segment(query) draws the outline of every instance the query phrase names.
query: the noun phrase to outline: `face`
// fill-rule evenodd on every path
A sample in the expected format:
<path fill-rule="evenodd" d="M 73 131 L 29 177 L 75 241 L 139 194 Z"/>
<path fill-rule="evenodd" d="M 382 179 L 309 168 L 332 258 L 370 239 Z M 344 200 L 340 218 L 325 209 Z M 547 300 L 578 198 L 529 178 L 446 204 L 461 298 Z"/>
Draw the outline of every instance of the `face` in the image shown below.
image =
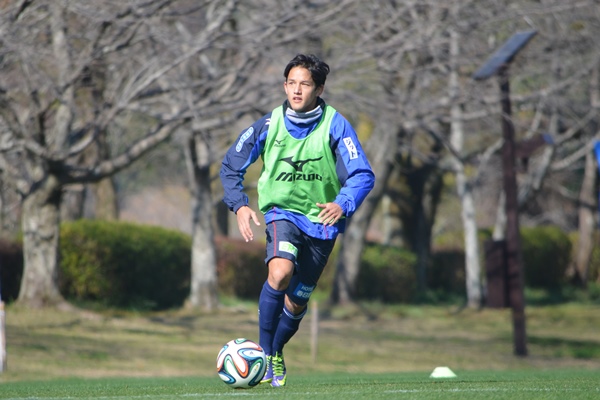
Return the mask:
<path fill-rule="evenodd" d="M 323 91 L 323 86 L 317 87 L 308 69 L 301 67 L 293 67 L 289 73 L 287 79 L 284 83 L 284 87 L 290 107 L 295 111 L 301 113 L 310 111 L 316 108 L 317 101 L 317 97 L 321 95 Z"/>

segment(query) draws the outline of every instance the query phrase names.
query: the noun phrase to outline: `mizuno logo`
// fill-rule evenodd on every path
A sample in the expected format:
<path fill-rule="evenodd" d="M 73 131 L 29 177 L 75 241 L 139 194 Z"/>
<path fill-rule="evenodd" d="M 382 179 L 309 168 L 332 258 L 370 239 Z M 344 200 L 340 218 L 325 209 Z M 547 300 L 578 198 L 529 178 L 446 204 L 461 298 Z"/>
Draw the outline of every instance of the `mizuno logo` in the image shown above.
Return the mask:
<path fill-rule="evenodd" d="M 287 182 L 304 181 L 322 181 L 323 177 L 318 174 L 314 173 L 307 174 L 287 172 L 283 172 L 274 180 L 279 181 Z"/>
<path fill-rule="evenodd" d="M 319 161 L 323 158 L 321 157 L 314 159 L 308 159 L 304 160 L 292 161 L 292 157 L 288 157 L 280 159 L 280 161 L 283 161 L 289 164 L 293 167 L 295 171 L 300 172 L 302 172 L 303 166 L 309 162 L 315 161 Z"/>

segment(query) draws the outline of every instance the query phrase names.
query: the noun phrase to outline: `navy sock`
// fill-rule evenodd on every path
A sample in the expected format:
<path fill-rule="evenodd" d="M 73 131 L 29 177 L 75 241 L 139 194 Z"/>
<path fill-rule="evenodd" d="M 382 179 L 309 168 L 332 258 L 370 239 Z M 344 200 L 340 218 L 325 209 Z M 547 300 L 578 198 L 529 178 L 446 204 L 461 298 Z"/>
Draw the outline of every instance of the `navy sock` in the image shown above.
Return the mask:
<path fill-rule="evenodd" d="M 272 346 L 274 338 L 283 310 L 285 291 L 279 291 L 274 289 L 265 281 L 260 295 L 258 304 L 259 310 L 259 343 L 267 355 L 273 355 Z"/>
<path fill-rule="evenodd" d="M 282 353 L 284 345 L 291 339 L 298 330 L 301 321 L 307 311 L 307 306 L 299 315 L 294 315 L 284 306 L 282 315 L 277 328 L 273 342 L 273 349 L 274 353 Z"/>

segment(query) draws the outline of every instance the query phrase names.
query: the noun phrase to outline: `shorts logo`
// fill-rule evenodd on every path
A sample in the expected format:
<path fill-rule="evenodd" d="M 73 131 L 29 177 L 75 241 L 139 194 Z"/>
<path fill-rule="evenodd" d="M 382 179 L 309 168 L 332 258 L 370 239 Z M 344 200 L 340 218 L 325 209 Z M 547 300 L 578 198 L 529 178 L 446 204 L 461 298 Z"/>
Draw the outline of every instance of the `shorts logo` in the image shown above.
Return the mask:
<path fill-rule="evenodd" d="M 343 139 L 345 145 L 349 153 L 349 155 L 350 159 L 354 159 L 358 158 L 358 152 L 356 147 L 351 138 L 348 137 Z"/>
<path fill-rule="evenodd" d="M 238 142 L 236 146 L 236 152 L 240 152 L 245 141 L 252 135 L 254 131 L 253 127 L 251 127 L 243 133 L 240 137 Z"/>
<path fill-rule="evenodd" d="M 278 245 L 278 250 L 282 252 L 286 252 L 292 254 L 296 257 L 298 253 L 298 249 L 292 244 L 289 242 L 285 241 L 281 241 Z"/>
<path fill-rule="evenodd" d="M 311 295 L 315 288 L 315 285 L 311 286 L 306 285 L 301 283 L 300 282 L 294 291 L 294 295 L 298 297 L 298 298 L 309 299 Z"/>

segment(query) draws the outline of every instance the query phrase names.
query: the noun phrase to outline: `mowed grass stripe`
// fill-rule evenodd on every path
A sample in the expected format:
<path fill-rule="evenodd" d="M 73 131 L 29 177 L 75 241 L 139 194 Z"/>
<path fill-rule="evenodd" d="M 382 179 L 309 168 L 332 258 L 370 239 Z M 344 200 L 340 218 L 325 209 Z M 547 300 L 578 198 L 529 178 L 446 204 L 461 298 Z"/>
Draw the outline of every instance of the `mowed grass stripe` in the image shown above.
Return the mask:
<path fill-rule="evenodd" d="M 90 400 L 177 399 L 218 399 L 261 398 L 346 400 L 355 399 L 409 399 L 413 400 L 448 399 L 474 400 L 483 399 L 509 400 L 518 399 L 583 400 L 600 398 L 600 376 L 598 370 L 556 370 L 538 371 L 532 370 L 512 371 L 475 371 L 457 372 L 459 378 L 441 379 L 427 378 L 427 373 L 369 374 L 313 374 L 290 377 L 289 386 L 279 389 L 261 386 L 248 390 L 236 390 L 228 388 L 217 376 L 213 378 L 127 378 L 79 379 L 0 383 L 0 399 L 11 400 L 33 400 L 86 399 Z"/>

